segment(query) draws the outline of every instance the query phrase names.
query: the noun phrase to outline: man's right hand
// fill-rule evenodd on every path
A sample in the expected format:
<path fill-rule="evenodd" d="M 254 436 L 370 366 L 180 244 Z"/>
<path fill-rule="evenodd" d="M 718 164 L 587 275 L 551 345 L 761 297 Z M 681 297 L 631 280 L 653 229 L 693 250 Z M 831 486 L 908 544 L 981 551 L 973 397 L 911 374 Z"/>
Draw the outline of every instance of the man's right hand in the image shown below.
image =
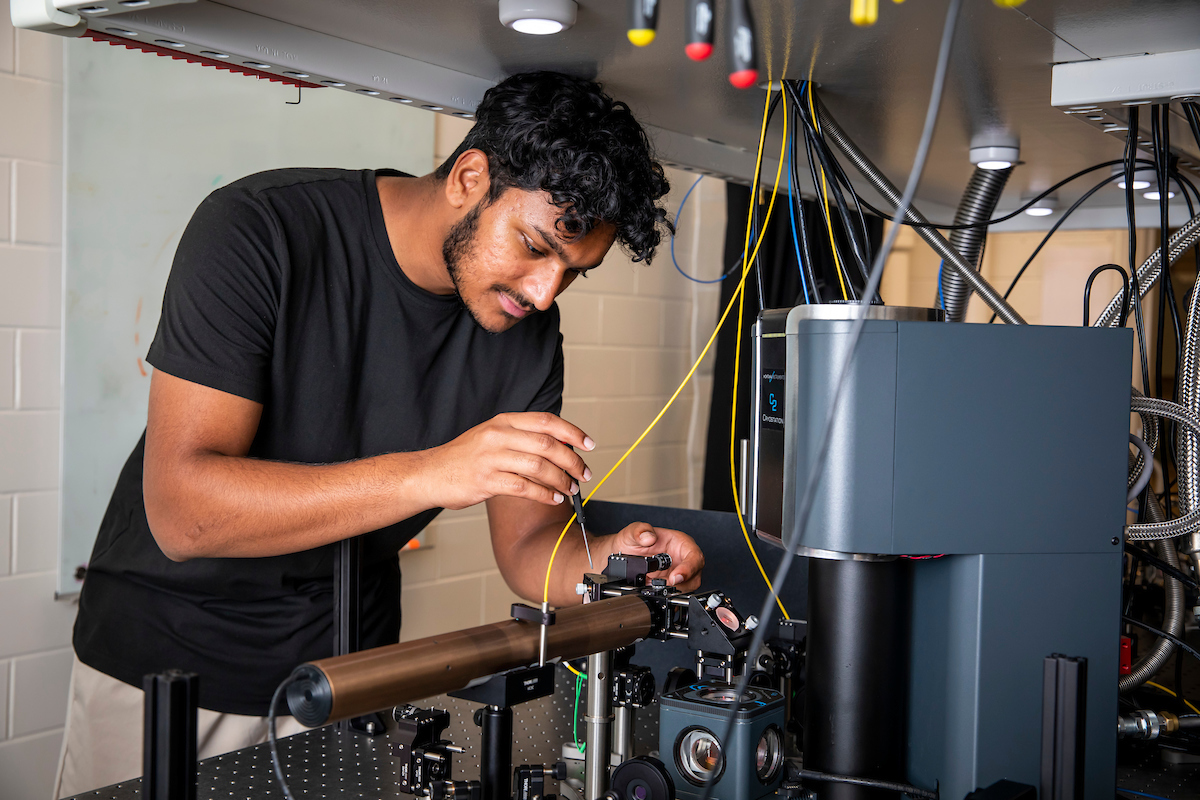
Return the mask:
<path fill-rule="evenodd" d="M 591 471 L 572 446 L 590 452 L 595 446 L 593 440 L 577 427 L 549 412 L 504 413 L 469 430 L 450 442 L 426 452 L 429 459 L 423 472 L 431 506 L 460 509 L 500 496 L 524 498 L 552 506 L 560 504 L 578 489 L 578 483 L 591 480 Z"/>

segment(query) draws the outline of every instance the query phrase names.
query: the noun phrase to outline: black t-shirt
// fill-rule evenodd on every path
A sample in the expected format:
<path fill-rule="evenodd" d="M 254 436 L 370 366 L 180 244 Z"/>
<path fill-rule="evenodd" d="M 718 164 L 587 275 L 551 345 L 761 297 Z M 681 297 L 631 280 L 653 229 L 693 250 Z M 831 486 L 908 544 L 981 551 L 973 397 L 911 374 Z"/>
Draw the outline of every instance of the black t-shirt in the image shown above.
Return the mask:
<path fill-rule="evenodd" d="M 561 410 L 563 371 L 558 309 L 528 317 L 499 336 L 480 328 L 455 296 L 436 296 L 411 283 L 393 256 L 379 199 L 375 176 L 394 172 L 291 169 L 259 173 L 214 192 L 198 207 L 176 251 L 157 333 L 146 360 L 163 372 L 264 404 L 249 457 L 303 463 L 326 463 L 435 447 L 501 412 Z M 177 563 L 165 558 L 149 531 L 142 492 L 143 436 L 121 472 L 100 529 L 81 594 L 73 644 L 83 663 L 139 687 L 143 675 L 174 667 L 199 673 L 201 707 L 240 714 L 265 714 L 273 690 L 297 664 L 332 654 L 332 545 L 284 556 L 256 559 L 206 558 Z M 397 642 L 400 622 L 398 549 L 437 515 L 437 508 L 363 537 L 362 647 Z"/>

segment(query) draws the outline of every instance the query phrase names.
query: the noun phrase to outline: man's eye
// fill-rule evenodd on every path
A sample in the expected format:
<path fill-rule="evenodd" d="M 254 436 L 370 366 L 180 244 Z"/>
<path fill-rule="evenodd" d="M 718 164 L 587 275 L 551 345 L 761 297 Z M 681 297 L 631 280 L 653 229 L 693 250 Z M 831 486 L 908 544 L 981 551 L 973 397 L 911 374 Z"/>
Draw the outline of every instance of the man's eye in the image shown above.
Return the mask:
<path fill-rule="evenodd" d="M 545 255 L 542 251 L 538 249 L 527 239 L 525 239 L 524 242 L 528 250 L 533 254 L 540 256 Z"/>

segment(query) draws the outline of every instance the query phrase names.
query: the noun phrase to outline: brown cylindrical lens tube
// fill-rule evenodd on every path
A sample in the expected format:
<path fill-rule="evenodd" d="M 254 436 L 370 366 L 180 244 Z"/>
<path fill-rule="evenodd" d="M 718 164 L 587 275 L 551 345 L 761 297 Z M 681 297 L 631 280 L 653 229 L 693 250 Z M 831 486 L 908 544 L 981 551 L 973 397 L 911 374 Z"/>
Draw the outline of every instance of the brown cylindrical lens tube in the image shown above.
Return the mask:
<path fill-rule="evenodd" d="M 311 662 L 297 670 L 299 680 L 288 689 L 288 702 L 294 716 L 305 725 L 316 726 L 463 688 L 474 679 L 537 662 L 541 625 L 515 620 L 506 621 Z M 630 595 L 557 610 L 555 623 L 547 630 L 547 658 L 560 657 L 568 659 L 627 646 L 648 636 L 651 626 L 650 609 L 639 596 Z"/>

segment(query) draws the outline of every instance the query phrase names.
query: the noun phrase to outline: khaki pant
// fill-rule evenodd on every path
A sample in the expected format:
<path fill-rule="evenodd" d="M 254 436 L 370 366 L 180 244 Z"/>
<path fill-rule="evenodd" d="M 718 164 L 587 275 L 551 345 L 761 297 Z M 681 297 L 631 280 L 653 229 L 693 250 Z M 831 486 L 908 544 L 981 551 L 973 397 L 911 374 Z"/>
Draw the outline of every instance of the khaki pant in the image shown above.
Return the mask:
<path fill-rule="evenodd" d="M 54 798 L 68 797 L 141 776 L 143 771 L 143 744 L 144 692 L 85 665 L 75 657 L 70 682 L 68 711 L 55 789 Z M 221 713 L 200 708 L 198 713 L 197 734 L 198 759 L 202 759 L 267 741 L 267 718 Z M 277 731 L 280 738 L 307 730 L 289 715 L 277 719 Z"/>

